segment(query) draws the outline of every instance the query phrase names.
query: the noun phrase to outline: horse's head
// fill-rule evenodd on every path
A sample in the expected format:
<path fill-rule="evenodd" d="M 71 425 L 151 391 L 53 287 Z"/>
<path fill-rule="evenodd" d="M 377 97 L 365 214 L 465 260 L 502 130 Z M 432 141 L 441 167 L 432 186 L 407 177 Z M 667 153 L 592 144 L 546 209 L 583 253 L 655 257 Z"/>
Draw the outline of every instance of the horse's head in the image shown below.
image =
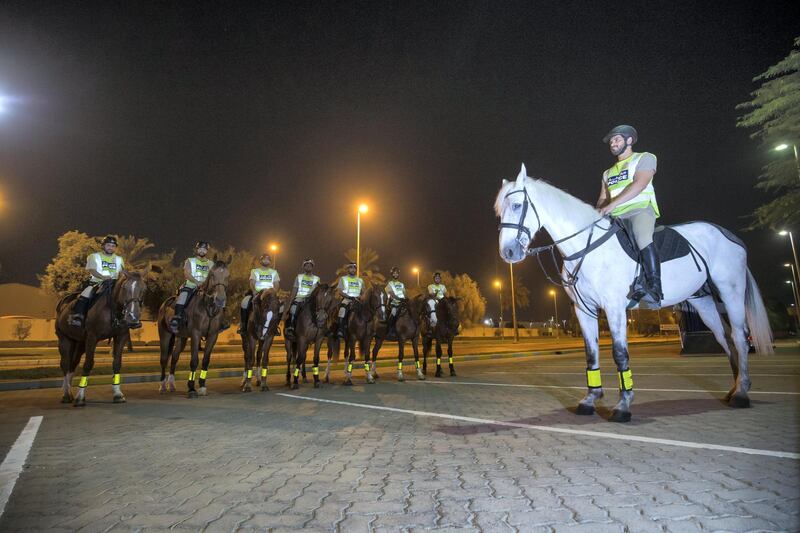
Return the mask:
<path fill-rule="evenodd" d="M 204 291 L 207 297 L 212 298 L 215 309 L 221 309 L 225 307 L 227 298 L 226 292 L 229 280 L 229 271 L 227 265 L 230 261 L 230 257 L 227 262 L 219 260 L 215 256 L 214 264 L 210 270 L 205 283 Z"/>
<path fill-rule="evenodd" d="M 495 202 L 495 212 L 500 219 L 499 234 L 499 253 L 504 260 L 510 263 L 515 263 L 523 260 L 526 256 L 526 250 L 541 227 L 541 221 L 529 191 L 531 184 L 523 164 L 515 182 L 504 180 Z"/>
<path fill-rule="evenodd" d="M 324 328 L 333 309 L 335 292 L 333 288 L 327 284 L 318 284 L 309 296 L 311 306 L 312 318 L 315 322 L 316 328 Z"/>
<path fill-rule="evenodd" d="M 261 340 L 269 331 L 273 323 L 278 324 L 275 319 L 279 317 L 279 312 L 281 303 L 279 297 L 273 289 L 266 289 L 261 291 L 254 297 L 253 310 L 254 323 L 256 326 L 257 337 Z"/>
<path fill-rule="evenodd" d="M 385 322 L 387 319 L 388 314 L 387 310 L 388 298 L 385 291 L 385 284 L 380 284 L 376 285 L 371 285 L 368 297 L 368 304 L 370 309 L 377 314 L 380 321 Z"/>
<path fill-rule="evenodd" d="M 125 324 L 130 328 L 136 328 L 141 327 L 141 309 L 146 286 L 144 279 L 138 272 L 123 271 L 120 276 L 115 286 L 114 301 L 121 305 Z"/>

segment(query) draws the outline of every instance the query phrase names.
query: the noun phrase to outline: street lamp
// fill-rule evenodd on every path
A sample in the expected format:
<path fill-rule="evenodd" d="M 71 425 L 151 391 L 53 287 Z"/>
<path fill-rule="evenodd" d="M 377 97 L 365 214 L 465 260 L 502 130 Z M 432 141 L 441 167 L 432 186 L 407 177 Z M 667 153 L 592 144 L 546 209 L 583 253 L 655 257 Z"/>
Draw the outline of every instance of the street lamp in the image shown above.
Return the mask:
<path fill-rule="evenodd" d="M 781 236 L 786 236 L 788 235 L 793 256 L 794 262 L 795 271 L 797 275 L 800 275 L 800 266 L 798 263 L 798 258 L 796 250 L 792 232 L 787 230 L 782 230 L 777 233 Z"/>
<path fill-rule="evenodd" d="M 416 275 L 417 283 L 417 288 L 421 287 L 420 286 L 420 269 L 416 266 L 412 268 L 412 272 Z"/>
<path fill-rule="evenodd" d="M 559 335 L 559 328 L 557 304 L 557 293 L 555 290 L 551 289 L 548 293 L 553 297 L 554 303 L 554 313 L 556 325 L 556 336 L 558 339 Z"/>
<path fill-rule="evenodd" d="M 800 289 L 800 285 L 798 285 L 797 276 L 797 272 L 796 272 L 793 264 L 789 263 L 785 263 L 784 267 L 790 268 L 792 273 L 792 280 L 795 282 L 792 284 L 793 292 L 793 297 L 795 301 L 795 307 L 796 309 L 800 308 L 800 294 L 798 294 L 798 289 Z M 800 326 L 800 315 L 798 319 Z"/>
<path fill-rule="evenodd" d="M 800 178 L 800 159 L 798 156 L 798 152 L 797 145 L 793 143 L 791 146 L 793 150 L 795 160 L 798 173 L 798 178 Z M 789 148 L 790 145 L 786 143 L 782 143 L 776 146 L 775 146 L 774 150 L 779 151 L 783 151 Z"/>
<path fill-rule="evenodd" d="M 511 292 L 512 319 L 514 328 L 515 342 L 519 342 L 519 332 L 517 322 L 515 306 L 515 292 L 513 270 L 513 263 L 509 263 L 510 272 Z"/>
<path fill-rule="evenodd" d="M 357 251 L 356 260 L 357 271 L 356 275 L 360 276 L 360 225 L 361 214 L 365 214 L 368 212 L 368 208 L 367 204 L 363 203 L 358 206 L 357 213 L 357 240 L 356 253 Z"/>
<path fill-rule="evenodd" d="M 277 261 L 278 245 L 275 243 L 271 243 L 269 247 L 269 248 L 272 253 L 272 267 L 277 270 Z"/>
<path fill-rule="evenodd" d="M 501 334 L 501 338 L 504 339 L 504 328 L 503 319 L 502 312 L 503 314 L 502 301 L 502 285 L 500 280 L 495 280 L 494 283 L 495 288 L 498 290 L 499 308 L 499 325 Z"/>

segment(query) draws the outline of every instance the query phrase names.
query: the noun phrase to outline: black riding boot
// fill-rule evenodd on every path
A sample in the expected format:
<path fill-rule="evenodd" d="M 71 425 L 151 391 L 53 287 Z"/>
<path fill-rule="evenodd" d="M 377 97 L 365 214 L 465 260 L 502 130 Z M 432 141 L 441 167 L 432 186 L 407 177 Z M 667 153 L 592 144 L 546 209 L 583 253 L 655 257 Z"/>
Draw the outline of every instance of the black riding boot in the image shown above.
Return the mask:
<path fill-rule="evenodd" d="M 346 316 L 338 319 L 338 327 L 337 336 L 342 339 L 346 338 L 345 337 L 346 323 Z"/>
<path fill-rule="evenodd" d="M 175 313 L 173 317 L 170 322 L 170 327 L 173 333 L 176 335 L 181 325 L 184 321 L 185 309 L 185 305 L 179 304 L 175 304 Z"/>
<path fill-rule="evenodd" d="M 83 327 L 88 309 L 90 299 L 81 296 L 77 300 L 73 308 L 73 313 L 69 315 L 68 320 L 69 325 L 77 327 Z"/>
<path fill-rule="evenodd" d="M 397 336 L 396 328 L 396 323 L 398 318 L 396 314 L 394 315 L 390 315 L 388 322 L 387 329 L 387 338 L 392 338 Z"/>
<path fill-rule="evenodd" d="M 653 308 L 659 308 L 663 297 L 661 286 L 661 265 L 657 250 L 653 242 L 641 251 L 642 265 L 645 274 L 646 282 L 646 293 L 641 302 L 650 306 L 656 306 Z"/>
<path fill-rule="evenodd" d="M 294 313 L 290 312 L 285 323 L 285 337 L 290 340 L 294 340 L 294 336 L 296 317 L 296 312 Z"/>
<path fill-rule="evenodd" d="M 247 329 L 248 316 L 249 314 L 247 308 L 240 308 L 240 326 L 236 333 L 243 335 L 246 333 Z"/>

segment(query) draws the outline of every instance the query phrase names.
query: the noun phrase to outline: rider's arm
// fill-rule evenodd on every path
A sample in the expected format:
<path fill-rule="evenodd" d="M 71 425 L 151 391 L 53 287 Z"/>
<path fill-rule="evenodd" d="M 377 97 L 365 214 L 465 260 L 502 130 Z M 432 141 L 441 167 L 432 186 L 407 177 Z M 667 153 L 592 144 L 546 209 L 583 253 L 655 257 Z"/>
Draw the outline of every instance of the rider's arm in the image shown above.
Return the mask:
<path fill-rule="evenodd" d="M 276 293 L 279 291 L 280 287 L 280 277 L 276 270 L 274 277 L 273 284 L 274 289 Z"/>
<path fill-rule="evenodd" d="M 607 189 L 607 185 L 605 179 L 605 175 L 601 182 L 601 189 L 600 194 L 598 200 L 596 204 L 596 208 L 600 208 L 606 205 L 609 199 L 609 195 Z"/>
<path fill-rule="evenodd" d="M 428 285 L 427 290 L 429 296 L 434 296 L 436 295 L 436 291 L 434 290 L 432 285 Z"/>
<path fill-rule="evenodd" d="M 190 264 L 187 259 L 184 264 L 184 275 L 186 280 L 191 281 L 197 285 L 202 285 L 203 281 L 197 279 L 193 277 Z"/>
<path fill-rule="evenodd" d="M 337 286 L 337 294 L 338 294 L 340 298 L 349 298 L 349 297 L 344 291 L 345 284 L 344 283 L 344 277 L 340 277 Z"/>
<path fill-rule="evenodd" d="M 255 287 L 258 275 L 254 269 L 252 271 L 251 269 L 251 274 L 249 280 L 249 285 L 252 292 L 255 293 L 257 292 Z"/>
<path fill-rule="evenodd" d="M 629 200 L 636 197 L 652 180 L 655 172 L 654 170 L 646 170 L 637 170 L 631 183 L 623 189 L 623 190 L 619 195 L 609 202 L 606 208 L 608 212 L 612 211 L 616 207 Z"/>
<path fill-rule="evenodd" d="M 97 265 L 93 255 L 89 255 L 87 258 L 87 263 L 85 269 L 93 276 L 99 279 L 109 279 L 110 276 L 104 274 L 98 270 L 99 265 Z"/>

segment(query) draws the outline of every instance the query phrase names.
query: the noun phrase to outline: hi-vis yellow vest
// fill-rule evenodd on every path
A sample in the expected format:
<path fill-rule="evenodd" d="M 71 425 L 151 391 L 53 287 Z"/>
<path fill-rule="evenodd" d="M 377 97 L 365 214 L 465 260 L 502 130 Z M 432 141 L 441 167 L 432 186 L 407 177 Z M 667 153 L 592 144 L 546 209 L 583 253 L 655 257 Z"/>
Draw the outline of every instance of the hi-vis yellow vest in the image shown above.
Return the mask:
<path fill-rule="evenodd" d="M 363 288 L 363 281 L 360 277 L 352 276 L 341 276 L 339 287 L 347 296 L 355 298 L 360 296 Z"/>
<path fill-rule="evenodd" d="M 101 252 L 97 252 L 87 256 L 87 270 L 90 266 L 95 270 L 113 279 L 117 279 L 123 267 L 124 262 L 122 258 L 116 254 L 108 255 Z M 104 280 L 91 275 L 91 283 L 98 283 Z"/>
<path fill-rule="evenodd" d="M 208 277 L 211 267 L 211 261 L 207 259 L 204 259 L 193 257 L 186 260 L 189 264 L 191 273 L 194 278 L 202 282 Z M 198 286 L 191 280 L 185 280 L 185 286 L 191 288 L 195 288 Z"/>
<path fill-rule="evenodd" d="M 385 290 L 387 294 L 391 297 L 395 297 L 401 299 L 405 299 L 405 286 L 401 281 L 397 280 L 390 280 L 387 284 Z"/>
<path fill-rule="evenodd" d="M 258 292 L 265 289 L 270 289 L 274 288 L 274 283 L 278 276 L 277 271 L 271 268 L 262 268 L 260 267 L 252 269 L 250 278 L 254 280 L 255 290 Z"/>
<path fill-rule="evenodd" d="M 296 297 L 297 300 L 304 300 L 313 290 L 315 286 L 319 283 L 320 279 L 317 275 L 308 275 L 304 273 L 298 275 L 295 283 L 297 288 Z"/>
<path fill-rule="evenodd" d="M 444 284 L 430 284 L 428 287 L 428 293 L 433 296 L 436 300 L 440 300 L 444 297 L 446 292 L 446 288 Z"/>
<path fill-rule="evenodd" d="M 628 158 L 618 162 L 611 168 L 604 172 L 603 179 L 607 186 L 612 199 L 618 196 L 628 185 L 632 183 L 638 164 L 644 153 L 634 153 Z M 618 216 L 634 209 L 645 208 L 651 204 L 657 218 L 660 214 L 652 181 L 635 197 L 624 202 L 612 211 L 612 216 Z"/>

